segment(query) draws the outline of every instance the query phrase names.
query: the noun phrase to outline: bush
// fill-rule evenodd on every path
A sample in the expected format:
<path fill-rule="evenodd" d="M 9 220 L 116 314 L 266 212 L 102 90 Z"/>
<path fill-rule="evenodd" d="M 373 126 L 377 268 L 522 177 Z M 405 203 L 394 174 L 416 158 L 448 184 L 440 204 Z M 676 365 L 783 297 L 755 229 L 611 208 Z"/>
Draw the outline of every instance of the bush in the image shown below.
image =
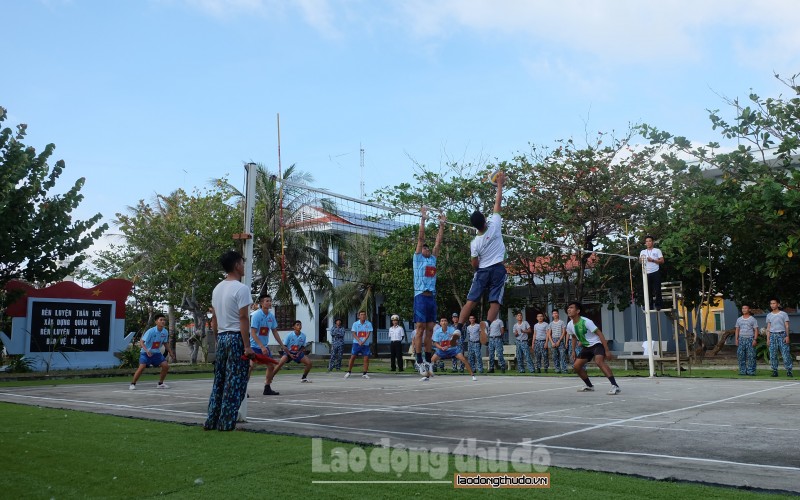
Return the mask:
<path fill-rule="evenodd" d="M 8 372 L 15 373 L 25 373 L 33 371 L 32 368 L 32 360 L 27 358 L 22 355 L 9 355 L 7 364 L 8 368 Z"/>
<path fill-rule="evenodd" d="M 137 345 L 132 344 L 126 349 L 115 353 L 115 356 L 119 358 L 121 362 L 119 368 L 134 368 L 138 367 L 139 363 L 139 358 L 141 350 Z"/>

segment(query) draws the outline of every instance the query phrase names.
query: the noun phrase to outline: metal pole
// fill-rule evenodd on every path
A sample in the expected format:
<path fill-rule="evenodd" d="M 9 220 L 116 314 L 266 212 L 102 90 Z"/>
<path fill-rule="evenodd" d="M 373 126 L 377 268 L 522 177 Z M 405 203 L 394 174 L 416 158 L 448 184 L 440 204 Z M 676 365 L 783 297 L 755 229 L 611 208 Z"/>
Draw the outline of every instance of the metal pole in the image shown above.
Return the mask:
<path fill-rule="evenodd" d="M 244 229 L 245 237 L 244 245 L 245 273 L 243 278 L 243 282 L 251 291 L 253 268 L 253 250 L 254 242 L 253 238 L 255 198 L 256 190 L 256 180 L 257 166 L 254 162 L 245 164 L 246 178 L 245 209 Z"/>
<path fill-rule="evenodd" d="M 641 264 L 644 296 L 645 310 L 645 319 L 646 339 L 648 347 L 648 359 L 650 378 L 653 378 L 655 374 L 653 346 L 652 341 L 652 332 L 650 312 L 650 294 L 647 280 L 646 263 L 645 258 L 640 258 Z"/>

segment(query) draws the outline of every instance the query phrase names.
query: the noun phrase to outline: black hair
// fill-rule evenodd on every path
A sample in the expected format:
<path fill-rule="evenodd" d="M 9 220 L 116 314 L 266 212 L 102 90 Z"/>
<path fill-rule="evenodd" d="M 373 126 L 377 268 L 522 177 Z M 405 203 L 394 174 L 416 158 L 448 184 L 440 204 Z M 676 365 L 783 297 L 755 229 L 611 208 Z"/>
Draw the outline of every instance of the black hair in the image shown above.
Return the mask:
<path fill-rule="evenodd" d="M 644 239 L 646 241 L 648 238 L 655 242 L 655 238 L 651 235 L 646 235 Z"/>
<path fill-rule="evenodd" d="M 569 303 L 568 303 L 567 307 L 572 306 L 574 306 L 578 311 L 582 311 L 583 307 L 583 306 L 580 302 L 576 301 L 574 301 Z"/>
<path fill-rule="evenodd" d="M 480 211 L 476 210 L 470 215 L 470 221 L 473 227 L 480 231 L 484 230 L 486 226 L 486 220 L 484 215 Z"/>
<path fill-rule="evenodd" d="M 260 294 L 258 298 L 259 302 L 264 299 L 267 298 L 272 298 L 270 294 L 265 292 L 264 292 Z"/>
<path fill-rule="evenodd" d="M 161 318 L 166 318 L 166 316 L 165 315 L 161 313 L 157 313 L 154 317 L 154 321 L 158 321 Z"/>
<path fill-rule="evenodd" d="M 225 272 L 228 273 L 232 272 L 235 268 L 236 264 L 242 259 L 242 255 L 238 252 L 233 250 L 229 250 L 222 255 L 219 260 Z"/>
<path fill-rule="evenodd" d="M 297 325 L 298 324 L 302 325 L 302 321 L 298 320 L 296 320 L 293 322 L 293 326 Z"/>

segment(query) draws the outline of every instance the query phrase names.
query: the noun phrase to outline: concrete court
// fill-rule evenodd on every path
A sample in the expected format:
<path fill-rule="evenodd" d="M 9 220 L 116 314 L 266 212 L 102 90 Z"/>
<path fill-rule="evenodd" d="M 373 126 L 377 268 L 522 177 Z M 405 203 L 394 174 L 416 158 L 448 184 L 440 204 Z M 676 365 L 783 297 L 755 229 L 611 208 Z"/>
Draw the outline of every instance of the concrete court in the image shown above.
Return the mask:
<path fill-rule="evenodd" d="M 391 445 L 427 449 L 446 446 L 452 452 L 464 438 L 474 438 L 478 448 L 531 446 L 546 448 L 553 466 L 623 473 L 662 479 L 672 479 L 800 493 L 800 383 L 785 377 L 767 380 L 644 378 L 618 378 L 623 392 L 615 397 L 605 394 L 610 385 L 605 378 L 593 377 L 596 393 L 576 393 L 581 384 L 577 377 L 480 377 L 476 383 L 463 375 L 441 375 L 424 384 L 415 374 L 377 374 L 367 381 L 356 373 L 346 381 L 340 373 L 311 373 L 312 384 L 299 384 L 299 371 L 279 374 L 273 386 L 281 396 L 262 397 L 263 372 L 256 373 L 250 383 L 249 421 L 240 428 L 374 444 L 387 437 Z M 169 381 L 169 390 L 156 390 L 153 376 L 149 374 L 134 393 L 126 384 L 67 385 L 0 389 L 2 401 L 200 425 L 204 420 L 211 380 Z"/>

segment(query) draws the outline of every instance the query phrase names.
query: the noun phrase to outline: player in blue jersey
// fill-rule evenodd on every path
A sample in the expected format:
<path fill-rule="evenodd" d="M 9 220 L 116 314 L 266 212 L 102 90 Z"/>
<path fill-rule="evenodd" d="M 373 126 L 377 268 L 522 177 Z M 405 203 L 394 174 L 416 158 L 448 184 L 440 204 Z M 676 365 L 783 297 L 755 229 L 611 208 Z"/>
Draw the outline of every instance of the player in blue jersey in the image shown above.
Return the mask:
<path fill-rule="evenodd" d="M 274 371 L 276 375 L 284 365 L 291 361 L 304 365 L 304 371 L 301 380 L 302 383 L 310 383 L 311 381 L 307 379 L 307 376 L 313 366 L 311 360 L 305 355 L 306 337 L 302 331 L 302 321 L 296 320 L 293 324 L 293 331 L 288 334 L 283 342 L 284 348 L 283 354 L 279 362 Z"/>
<path fill-rule="evenodd" d="M 272 299 L 269 294 L 263 293 L 259 297 L 259 309 L 250 316 L 250 345 L 254 352 L 258 354 L 263 354 L 271 358 L 273 358 L 268 346 L 270 333 L 271 332 L 277 342 L 285 352 L 286 349 L 277 330 L 278 324 L 273 312 L 270 310 L 272 306 Z M 279 393 L 272 390 L 271 385 L 274 376 L 275 366 L 271 364 L 266 364 L 266 375 L 263 395 L 279 395 Z M 251 373 L 256 361 L 250 361 L 250 370 Z"/>
<path fill-rule="evenodd" d="M 363 357 L 363 371 L 362 378 L 369 379 L 368 371 L 369 365 L 369 359 L 371 352 L 371 337 L 374 330 L 371 322 L 367 321 L 367 316 L 366 311 L 361 310 L 358 315 L 359 319 L 352 326 L 353 341 L 351 355 L 349 362 L 348 369 L 344 377 L 345 379 L 349 378 L 356 358 L 359 355 Z"/>
<path fill-rule="evenodd" d="M 437 320 L 436 289 L 437 267 L 437 260 L 441 246 L 446 218 L 443 214 L 439 216 L 439 226 L 435 244 L 432 251 L 425 242 L 425 226 L 427 215 L 427 207 L 422 207 L 417 243 L 413 259 L 414 297 L 413 307 L 415 327 L 415 334 L 412 341 L 416 359 L 415 367 L 419 370 L 420 374 L 425 375 L 431 370 L 432 342 L 433 329 Z"/>
<path fill-rule="evenodd" d="M 477 380 L 470 365 L 467 361 L 463 354 L 459 336 L 454 334 L 454 326 L 448 324 L 447 317 L 440 319 L 439 327 L 435 329 L 432 340 L 435 351 L 432 357 L 431 363 L 434 364 L 440 359 L 449 359 L 454 358 L 464 363 L 470 374 L 473 381 Z M 428 381 L 429 377 L 422 377 L 422 381 Z"/>
<path fill-rule="evenodd" d="M 156 314 L 155 319 L 155 326 L 146 331 L 140 340 L 139 344 L 141 348 L 139 360 L 139 365 L 134 375 L 132 382 L 129 387 L 130 390 L 136 390 L 136 383 L 147 366 L 159 366 L 161 369 L 159 381 L 157 385 L 157 389 L 167 389 L 168 385 L 164 383 L 164 381 L 169 369 L 169 365 L 167 360 L 163 355 L 160 348 L 163 345 L 171 356 L 175 358 L 174 354 L 169 345 L 169 332 L 166 326 L 166 317 L 162 314 Z"/>

